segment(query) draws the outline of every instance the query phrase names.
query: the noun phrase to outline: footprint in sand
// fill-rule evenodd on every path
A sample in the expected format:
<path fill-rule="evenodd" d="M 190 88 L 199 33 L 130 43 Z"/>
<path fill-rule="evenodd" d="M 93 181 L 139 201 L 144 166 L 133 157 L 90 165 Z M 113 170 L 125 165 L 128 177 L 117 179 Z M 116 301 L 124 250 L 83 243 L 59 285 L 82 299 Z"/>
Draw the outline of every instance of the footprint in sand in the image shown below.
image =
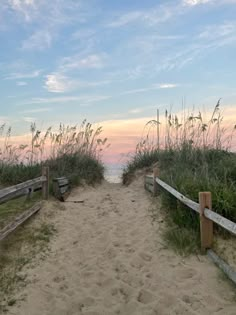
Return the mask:
<path fill-rule="evenodd" d="M 144 252 L 140 252 L 142 253 L 139 253 L 139 256 L 145 261 L 150 262 L 152 260 L 152 256 L 149 254 Z"/>
<path fill-rule="evenodd" d="M 118 291 L 121 298 L 125 303 L 128 303 L 132 294 L 132 289 L 126 285 L 126 286 L 123 285 Z"/>
<path fill-rule="evenodd" d="M 57 276 L 53 278 L 53 280 L 55 283 L 59 283 L 65 280 L 65 277 L 63 276 Z"/>
<path fill-rule="evenodd" d="M 144 263 L 143 259 L 142 259 L 138 256 L 136 257 L 135 257 L 131 260 L 130 265 L 135 268 L 139 270 L 143 268 L 144 267 Z"/>
<path fill-rule="evenodd" d="M 106 253 L 106 257 L 109 259 L 114 259 L 117 255 L 116 250 L 112 247 L 108 249 Z"/>
<path fill-rule="evenodd" d="M 139 293 L 137 299 L 137 301 L 143 304 L 148 304 L 154 302 L 156 299 L 156 297 L 150 292 L 144 289 L 142 289 Z"/>

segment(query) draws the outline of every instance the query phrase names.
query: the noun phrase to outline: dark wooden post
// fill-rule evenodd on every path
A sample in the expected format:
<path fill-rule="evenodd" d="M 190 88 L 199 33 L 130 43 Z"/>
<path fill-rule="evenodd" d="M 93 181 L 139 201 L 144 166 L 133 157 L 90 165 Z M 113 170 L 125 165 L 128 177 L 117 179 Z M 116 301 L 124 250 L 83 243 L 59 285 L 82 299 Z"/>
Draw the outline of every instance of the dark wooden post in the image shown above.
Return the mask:
<path fill-rule="evenodd" d="M 158 185 L 156 181 L 156 177 L 158 177 L 159 173 L 159 172 L 158 168 L 154 168 L 153 171 L 153 195 L 156 196 L 157 196 L 158 190 Z"/>
<path fill-rule="evenodd" d="M 205 217 L 204 213 L 204 209 L 207 208 L 211 210 L 212 210 L 212 197 L 210 192 L 200 192 L 199 195 L 200 215 L 200 223 L 201 243 L 201 250 L 203 254 L 207 251 L 206 250 L 212 247 L 213 239 L 213 221 L 212 221 Z"/>
<path fill-rule="evenodd" d="M 28 187 L 28 192 L 26 196 L 26 201 L 29 201 L 32 197 L 34 191 L 34 187 L 30 187 L 29 189 Z"/>
<path fill-rule="evenodd" d="M 45 165 L 42 169 L 42 176 L 45 176 L 46 178 L 46 182 L 45 180 L 42 184 L 42 194 L 43 200 L 48 200 L 49 196 L 49 167 L 45 167 Z"/>

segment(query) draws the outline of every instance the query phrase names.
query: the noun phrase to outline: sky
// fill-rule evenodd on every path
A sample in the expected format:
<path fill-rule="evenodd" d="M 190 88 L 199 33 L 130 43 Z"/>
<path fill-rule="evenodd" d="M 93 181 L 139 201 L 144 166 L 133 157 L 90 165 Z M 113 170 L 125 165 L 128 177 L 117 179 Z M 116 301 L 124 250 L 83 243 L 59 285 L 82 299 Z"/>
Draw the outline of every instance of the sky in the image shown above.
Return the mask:
<path fill-rule="evenodd" d="M 117 1 L 99 0 L 0 0 L 0 39 L 1 43 L 0 56 L 0 123 L 4 122 L 13 127 L 13 131 L 19 136 L 27 133 L 31 122 L 36 122 L 40 129 L 61 123 L 70 124 L 80 123 L 86 117 L 90 122 L 102 125 L 112 145 L 104 160 L 114 163 L 133 150 L 142 133 L 145 122 L 154 117 L 158 107 L 162 116 L 167 107 L 176 112 L 181 111 L 183 102 L 187 108 L 200 108 L 211 112 L 220 97 L 225 112 L 233 122 L 236 122 L 236 0 L 172 0 L 168 1 L 146 0 L 121 0 Z"/>

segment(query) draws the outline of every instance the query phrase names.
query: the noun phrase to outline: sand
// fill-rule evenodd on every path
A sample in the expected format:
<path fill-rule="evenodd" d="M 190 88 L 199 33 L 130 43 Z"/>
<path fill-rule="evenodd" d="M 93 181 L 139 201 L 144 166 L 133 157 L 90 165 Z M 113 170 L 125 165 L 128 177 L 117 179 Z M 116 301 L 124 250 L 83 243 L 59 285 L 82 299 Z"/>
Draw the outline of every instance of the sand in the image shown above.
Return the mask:
<path fill-rule="evenodd" d="M 84 200 L 84 204 L 65 202 L 65 211 L 55 209 L 57 213 L 55 223 L 58 233 L 51 243 L 51 251 L 45 259 L 32 268 L 24 270 L 28 275 L 29 283 L 23 291 L 19 292 L 18 297 L 25 296 L 24 300 L 11 308 L 9 314 L 20 315 L 76 315 L 80 314 L 95 315 L 127 314 L 160 315 L 174 314 L 203 315 L 213 314 L 236 315 L 236 307 L 235 292 L 227 282 L 220 279 L 218 270 L 205 256 L 185 258 L 178 256 L 164 245 L 161 235 L 163 224 L 161 218 L 153 225 L 150 215 L 150 210 L 153 206 L 151 196 L 143 189 L 143 180 L 139 179 L 127 187 L 123 187 L 119 184 L 104 183 L 94 188 L 81 188 L 74 190 L 68 200 Z"/>

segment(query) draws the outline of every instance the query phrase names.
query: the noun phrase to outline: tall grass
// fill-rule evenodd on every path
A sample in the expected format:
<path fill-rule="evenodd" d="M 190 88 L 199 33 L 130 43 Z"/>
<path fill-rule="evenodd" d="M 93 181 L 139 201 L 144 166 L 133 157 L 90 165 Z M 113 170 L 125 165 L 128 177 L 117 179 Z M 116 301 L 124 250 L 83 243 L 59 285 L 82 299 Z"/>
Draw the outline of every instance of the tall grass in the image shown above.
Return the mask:
<path fill-rule="evenodd" d="M 102 152 L 107 145 L 107 139 L 102 137 L 102 127 L 94 127 L 84 119 L 81 125 L 69 126 L 60 124 L 56 131 L 51 126 L 44 132 L 38 129 L 35 123 L 32 123 L 30 127 L 29 140 L 27 143 L 15 144 L 12 135 L 12 129 L 3 124 L 0 128 L 0 183 L 4 185 L 14 184 L 40 176 L 42 164 L 49 166 L 53 177 L 62 176 L 70 176 L 76 185 L 83 179 L 89 182 L 100 181 L 103 177 L 104 168 L 101 161 L 101 156 Z"/>
<path fill-rule="evenodd" d="M 198 202 L 198 191 L 212 191 L 213 205 L 215 211 L 236 222 L 236 154 L 230 151 L 231 145 L 235 135 L 236 126 L 231 126 L 229 130 L 224 127 L 223 118 L 220 108 L 219 101 L 213 110 L 210 120 L 204 120 L 203 116 L 199 111 L 197 115 L 193 113 L 181 119 L 178 116 L 165 112 L 164 133 L 162 136 L 162 144 L 159 149 L 153 140 L 150 140 L 149 134 L 138 144 L 134 155 L 125 168 L 123 174 L 123 183 L 129 182 L 136 170 L 153 166 L 154 163 L 159 166 L 160 178 L 166 182 L 177 190 L 191 199 Z M 199 217 L 168 194 L 163 192 L 162 199 L 164 207 L 169 210 L 173 222 L 182 229 L 193 229 L 199 232 Z M 160 122 L 152 121 L 146 125 L 155 125 Z"/>

